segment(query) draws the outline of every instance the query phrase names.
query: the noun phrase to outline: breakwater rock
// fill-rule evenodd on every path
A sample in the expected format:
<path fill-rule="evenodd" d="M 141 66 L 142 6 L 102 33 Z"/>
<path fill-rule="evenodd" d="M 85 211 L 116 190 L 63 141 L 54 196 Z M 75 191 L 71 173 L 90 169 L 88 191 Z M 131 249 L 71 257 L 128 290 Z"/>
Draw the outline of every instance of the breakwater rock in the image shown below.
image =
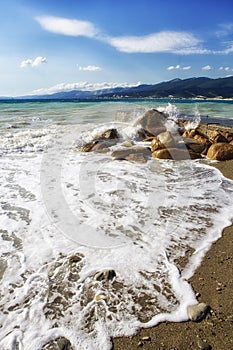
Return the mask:
<path fill-rule="evenodd" d="M 198 125 L 186 120 L 170 120 L 166 114 L 153 109 L 148 111 L 134 123 L 134 127 L 138 129 L 136 139 L 126 141 L 122 139 L 117 129 L 108 129 L 83 146 L 81 152 L 91 152 L 104 153 L 111 152 L 111 156 L 116 160 L 124 160 L 132 162 L 144 163 L 151 158 L 177 160 L 195 159 L 206 158 L 213 160 L 222 161 L 233 159 L 233 128 L 229 127 L 225 127 L 217 124 L 200 124 Z"/>

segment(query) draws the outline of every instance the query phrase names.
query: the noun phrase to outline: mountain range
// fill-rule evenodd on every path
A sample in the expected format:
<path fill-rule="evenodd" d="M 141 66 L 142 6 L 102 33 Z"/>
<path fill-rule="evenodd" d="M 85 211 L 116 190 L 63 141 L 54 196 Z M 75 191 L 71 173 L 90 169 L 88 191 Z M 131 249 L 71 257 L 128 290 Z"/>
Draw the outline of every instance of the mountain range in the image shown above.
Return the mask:
<path fill-rule="evenodd" d="M 20 97 L 22 99 L 89 99 L 112 98 L 211 98 L 233 98 L 233 76 L 214 79 L 205 77 L 197 77 L 186 79 L 173 79 L 173 80 L 156 84 L 143 84 L 132 87 L 118 87 L 92 91 L 75 90 L 67 91 L 61 91 L 56 93 L 43 95 L 31 95 Z"/>

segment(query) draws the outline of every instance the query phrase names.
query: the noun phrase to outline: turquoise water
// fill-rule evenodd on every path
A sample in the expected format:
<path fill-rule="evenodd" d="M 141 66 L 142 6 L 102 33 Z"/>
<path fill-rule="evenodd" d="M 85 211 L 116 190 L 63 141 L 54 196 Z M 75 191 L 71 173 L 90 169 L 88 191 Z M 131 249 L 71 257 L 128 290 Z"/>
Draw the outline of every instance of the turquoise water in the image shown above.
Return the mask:
<path fill-rule="evenodd" d="M 114 100 L 70 101 L 28 101 L 14 100 L 0 101 L 0 122 L 1 128 L 10 127 L 26 127 L 29 125 L 32 127 L 45 126 L 52 123 L 96 123 L 110 121 L 116 118 L 116 114 L 121 111 L 125 112 L 134 110 L 135 114 L 147 109 L 154 108 L 163 107 L 170 103 L 175 105 L 182 116 L 187 117 L 198 112 L 202 117 L 204 122 L 220 122 L 229 125 L 233 125 L 233 101 L 223 101 L 183 100 L 155 99 L 132 99 L 130 100 Z"/>

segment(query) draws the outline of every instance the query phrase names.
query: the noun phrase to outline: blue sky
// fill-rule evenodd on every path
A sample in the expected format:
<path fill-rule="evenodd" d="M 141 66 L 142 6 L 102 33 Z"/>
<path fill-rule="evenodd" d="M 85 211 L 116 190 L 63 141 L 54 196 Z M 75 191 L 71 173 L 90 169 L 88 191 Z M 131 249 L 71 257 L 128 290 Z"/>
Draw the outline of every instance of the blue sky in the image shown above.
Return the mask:
<path fill-rule="evenodd" d="M 207 76 L 213 78 L 233 75 L 233 0 L 212 1 L 162 0 L 69 0 L 1 0 L 0 23 L 0 96 L 14 96 L 37 92 L 43 93 L 75 88 L 88 89 L 125 84 L 155 83 L 176 78 L 187 78 L 197 76 Z"/>

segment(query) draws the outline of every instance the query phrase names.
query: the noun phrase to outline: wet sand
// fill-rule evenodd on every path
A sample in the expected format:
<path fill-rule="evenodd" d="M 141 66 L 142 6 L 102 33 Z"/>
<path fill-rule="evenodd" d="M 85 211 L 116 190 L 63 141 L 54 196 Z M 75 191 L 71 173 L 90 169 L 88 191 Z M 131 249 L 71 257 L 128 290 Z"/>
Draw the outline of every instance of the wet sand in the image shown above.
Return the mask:
<path fill-rule="evenodd" d="M 178 350 L 199 349 L 206 350 L 211 349 L 222 350 L 233 349 L 233 263 L 233 226 L 225 228 L 220 239 L 212 245 L 211 249 L 207 253 L 201 265 L 190 280 L 192 286 L 197 295 L 197 301 L 207 303 L 210 307 L 210 311 L 205 319 L 198 323 L 193 322 L 175 323 L 163 323 L 153 328 L 140 330 L 135 336 L 126 338 L 118 338 L 114 339 L 113 350 L 120 350 L 146 349 L 155 350 Z M 233 160 L 221 162 L 211 164 L 222 172 L 224 176 L 233 179 Z"/>

